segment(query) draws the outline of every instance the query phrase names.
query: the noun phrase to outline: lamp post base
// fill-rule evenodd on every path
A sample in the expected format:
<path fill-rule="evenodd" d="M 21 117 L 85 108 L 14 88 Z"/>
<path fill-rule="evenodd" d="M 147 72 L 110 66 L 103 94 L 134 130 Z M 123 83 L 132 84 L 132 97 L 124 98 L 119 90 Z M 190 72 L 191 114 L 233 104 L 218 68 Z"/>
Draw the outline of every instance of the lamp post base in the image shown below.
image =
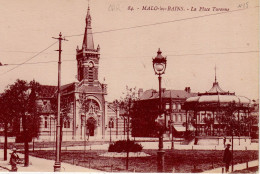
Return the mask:
<path fill-rule="evenodd" d="M 164 157 L 165 151 L 161 150 L 160 149 L 157 153 L 157 172 L 164 172 Z"/>
<path fill-rule="evenodd" d="M 61 170 L 61 163 L 59 162 L 55 162 L 54 167 L 54 172 L 60 172 Z"/>

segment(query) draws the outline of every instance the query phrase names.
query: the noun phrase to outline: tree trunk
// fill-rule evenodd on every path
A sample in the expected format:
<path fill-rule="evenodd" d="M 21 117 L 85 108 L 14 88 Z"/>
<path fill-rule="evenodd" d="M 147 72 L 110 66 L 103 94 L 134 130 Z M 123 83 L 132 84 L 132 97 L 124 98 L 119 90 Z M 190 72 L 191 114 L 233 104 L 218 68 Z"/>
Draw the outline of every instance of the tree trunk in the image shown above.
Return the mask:
<path fill-rule="evenodd" d="M 7 159 L 7 145 L 8 141 L 7 143 L 8 139 L 8 123 L 6 120 L 5 122 L 4 125 L 5 123 L 4 133 L 5 137 L 4 146 L 4 161 L 8 160 Z"/>
<path fill-rule="evenodd" d="M 22 119 L 23 129 L 24 137 L 23 135 L 24 143 L 24 159 L 25 161 L 24 166 L 27 167 L 29 166 L 29 145 L 28 141 L 29 139 L 27 131 L 27 126 L 26 115 L 24 115 Z"/>

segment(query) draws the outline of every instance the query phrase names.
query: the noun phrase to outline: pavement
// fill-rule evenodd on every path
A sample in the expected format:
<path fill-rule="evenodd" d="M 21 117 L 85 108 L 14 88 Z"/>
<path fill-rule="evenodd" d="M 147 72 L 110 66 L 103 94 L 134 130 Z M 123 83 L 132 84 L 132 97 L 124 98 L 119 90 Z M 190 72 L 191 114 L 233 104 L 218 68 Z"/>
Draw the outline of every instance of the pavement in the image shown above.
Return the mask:
<path fill-rule="evenodd" d="M 18 165 L 18 172 L 53 172 L 53 167 L 55 160 L 49 160 L 30 156 L 30 165 L 27 167 L 23 167 L 23 165 Z M 224 150 L 224 146 L 222 145 L 182 145 L 178 143 L 174 143 L 174 149 L 183 150 Z M 105 172 L 101 171 L 87 168 L 66 163 L 62 162 L 61 165 L 61 171 L 64 172 Z M 85 150 L 83 149 L 90 150 L 107 150 L 109 145 L 110 144 L 104 144 L 102 145 L 89 145 L 85 147 L 84 146 L 80 146 L 62 147 L 62 150 Z M 236 145 L 233 150 L 259 150 L 259 146 L 258 143 L 253 143 L 250 145 L 240 145 L 242 146 Z M 5 172 L 9 171 L 12 167 L 8 164 L 9 162 L 11 150 L 8 150 L 8 161 L 3 161 L 3 159 L 0 159 L 0 172 Z M 251 161 L 247 163 L 238 164 L 234 166 L 234 170 L 239 170 L 246 169 L 248 165 L 248 167 L 258 166 L 258 160 L 256 161 Z M 158 142 L 142 142 L 143 149 L 158 149 Z M 222 173 L 222 168 L 218 168 L 203 172 L 205 173 Z M 164 142 L 164 149 L 171 149 L 171 142 Z M 49 148 L 41 148 L 41 150 L 53 150 L 53 147 Z M 0 158 L 3 157 L 3 151 L 1 148 L 0 153 Z M 17 154 L 21 157 L 25 156 L 22 154 Z M 35 150 L 39 150 L 37 147 Z"/>
<path fill-rule="evenodd" d="M 259 165 L 259 160 L 253 160 L 255 161 L 251 161 L 246 163 L 242 163 L 234 165 L 233 171 L 236 171 L 246 169 L 250 167 L 260 166 Z M 225 173 L 224 170 L 225 170 L 223 166 L 222 168 L 217 168 L 210 170 L 202 172 L 205 173 L 223 173 L 221 172 Z M 231 168 L 232 168 L 230 165 L 229 169 L 231 172 Z"/>

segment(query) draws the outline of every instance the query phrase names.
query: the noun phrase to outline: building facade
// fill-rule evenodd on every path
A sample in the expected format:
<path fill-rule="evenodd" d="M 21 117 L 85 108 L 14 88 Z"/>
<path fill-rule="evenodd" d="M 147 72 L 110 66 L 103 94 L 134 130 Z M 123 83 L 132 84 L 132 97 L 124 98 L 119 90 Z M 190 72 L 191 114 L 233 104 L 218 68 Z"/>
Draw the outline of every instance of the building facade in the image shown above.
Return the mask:
<path fill-rule="evenodd" d="M 143 88 L 138 90 L 139 100 L 137 101 L 143 109 L 141 114 L 137 114 L 138 119 L 143 120 L 143 121 L 142 125 L 138 126 L 133 125 L 134 129 L 133 136 L 149 136 L 147 137 L 156 136 L 154 130 L 156 129 L 152 126 L 154 122 L 158 122 L 163 123 L 167 131 L 165 133 L 169 135 L 175 132 L 175 136 L 182 136 L 186 129 L 185 125 L 189 117 L 185 111 L 182 107 L 187 98 L 198 95 L 196 93 L 192 93 L 190 87 L 186 87 L 185 90 L 170 90 L 162 89 L 162 105 L 163 111 L 162 117 L 158 117 L 157 113 L 159 104 L 159 92 L 153 89 L 147 90 L 143 92 Z"/>
<path fill-rule="evenodd" d="M 63 141 L 93 139 L 105 139 L 111 134 L 120 137 L 125 133 L 122 132 L 124 121 L 119 115 L 119 109 L 111 103 L 108 103 L 105 98 L 107 94 L 107 84 L 101 83 L 98 77 L 100 54 L 100 46 L 94 47 L 94 41 L 92 31 L 90 9 L 88 8 L 85 22 L 86 24 L 82 47 L 77 46 L 76 50 L 77 70 L 77 82 L 74 82 L 61 86 L 61 118 Z M 41 96 L 37 102 L 41 109 L 41 118 L 40 135 L 38 140 L 43 140 L 54 141 L 56 133 L 56 113 L 54 105 L 56 104 L 51 102 L 55 97 L 57 90 L 57 86 L 49 86 L 41 85 Z M 112 127 L 110 127 L 109 122 L 113 123 Z"/>

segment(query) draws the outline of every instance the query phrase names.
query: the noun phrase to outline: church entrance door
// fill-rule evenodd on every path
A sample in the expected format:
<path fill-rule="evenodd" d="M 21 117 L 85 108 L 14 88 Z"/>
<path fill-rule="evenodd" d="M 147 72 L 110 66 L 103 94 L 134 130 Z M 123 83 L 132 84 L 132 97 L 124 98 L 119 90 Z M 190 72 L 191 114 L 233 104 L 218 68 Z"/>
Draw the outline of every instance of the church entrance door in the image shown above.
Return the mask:
<path fill-rule="evenodd" d="M 89 132 L 89 136 L 94 136 L 96 127 L 96 123 L 97 124 L 95 119 L 92 117 L 90 117 L 87 121 L 87 127 Z"/>

